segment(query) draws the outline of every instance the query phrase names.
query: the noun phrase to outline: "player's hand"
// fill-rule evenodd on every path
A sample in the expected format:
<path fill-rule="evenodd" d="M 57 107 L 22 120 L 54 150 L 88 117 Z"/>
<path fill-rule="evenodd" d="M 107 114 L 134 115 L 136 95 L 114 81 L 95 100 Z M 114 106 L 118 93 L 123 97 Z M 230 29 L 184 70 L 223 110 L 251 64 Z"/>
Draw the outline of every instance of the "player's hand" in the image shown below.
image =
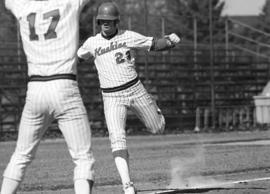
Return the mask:
<path fill-rule="evenodd" d="M 169 38 L 170 41 L 174 44 L 176 44 L 180 42 L 181 40 L 179 36 L 174 33 L 171 34 L 166 36 L 168 38 Z"/>

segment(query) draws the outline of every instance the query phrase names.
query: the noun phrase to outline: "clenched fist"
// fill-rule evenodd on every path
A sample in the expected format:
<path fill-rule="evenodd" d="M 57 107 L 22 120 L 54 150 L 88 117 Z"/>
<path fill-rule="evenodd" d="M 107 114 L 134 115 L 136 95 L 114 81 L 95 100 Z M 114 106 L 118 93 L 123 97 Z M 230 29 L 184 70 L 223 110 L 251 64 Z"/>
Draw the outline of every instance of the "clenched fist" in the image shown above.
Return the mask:
<path fill-rule="evenodd" d="M 171 34 L 166 36 L 166 38 L 167 38 L 174 44 L 176 44 L 180 42 L 181 40 L 179 36 L 174 33 Z"/>

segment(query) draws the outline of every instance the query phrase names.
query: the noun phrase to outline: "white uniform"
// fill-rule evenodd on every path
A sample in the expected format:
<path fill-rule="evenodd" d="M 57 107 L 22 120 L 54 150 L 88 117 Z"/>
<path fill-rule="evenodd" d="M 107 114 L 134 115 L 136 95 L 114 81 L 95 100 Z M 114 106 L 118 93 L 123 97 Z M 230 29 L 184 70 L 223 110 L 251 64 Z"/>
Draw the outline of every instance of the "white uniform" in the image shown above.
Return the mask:
<path fill-rule="evenodd" d="M 115 36 L 109 39 L 103 37 L 100 33 L 93 37 L 88 38 L 84 44 L 80 48 L 77 53 L 79 57 L 87 59 L 90 56 L 94 57 L 94 61 L 98 72 L 104 104 L 104 110 L 107 126 L 109 131 L 112 149 L 113 151 L 126 149 L 126 136 L 125 129 L 127 113 L 127 108 L 130 108 L 144 123 L 149 130 L 154 133 L 164 130 L 165 124 L 164 118 L 155 102 L 147 92 L 142 84 L 138 79 L 136 70 L 135 69 L 135 62 L 132 50 L 139 49 L 150 50 L 152 45 L 153 37 L 147 37 L 132 31 L 119 30 Z"/>
<path fill-rule="evenodd" d="M 54 1 L 50 0 L 46 1 L 22 0 L 6 0 L 6 7 L 11 10 L 17 19 L 20 25 L 20 31 L 25 53 L 26 53 L 29 70 L 28 75 L 50 75 L 58 73 L 76 73 L 76 53 L 78 46 L 78 26 L 79 12 L 85 2 L 90 0 L 60 0 Z"/>
<path fill-rule="evenodd" d="M 74 175 L 74 179 L 86 179 L 93 180 L 93 166 L 94 160 L 91 148 L 91 133 L 87 114 L 80 95 L 76 79 L 76 66 L 77 58 L 76 54 L 78 42 L 78 35 L 79 15 L 82 8 L 88 0 L 47 0 L 43 1 L 25 0 L 6 0 L 5 5 L 15 16 L 19 22 L 24 51 L 27 57 L 29 80 L 26 98 L 26 102 L 21 119 L 16 149 L 4 173 L 4 177 L 20 181 L 23 179 L 26 168 L 34 158 L 37 147 L 44 133 L 53 120 L 57 120 L 60 129 L 67 143 L 71 155 L 75 164 Z"/>

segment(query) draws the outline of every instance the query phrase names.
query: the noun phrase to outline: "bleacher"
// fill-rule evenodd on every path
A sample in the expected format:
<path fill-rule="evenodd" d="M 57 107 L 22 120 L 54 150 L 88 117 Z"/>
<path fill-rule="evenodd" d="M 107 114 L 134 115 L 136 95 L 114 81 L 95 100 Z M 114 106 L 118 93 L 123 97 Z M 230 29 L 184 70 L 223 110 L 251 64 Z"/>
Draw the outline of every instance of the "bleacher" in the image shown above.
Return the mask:
<path fill-rule="evenodd" d="M 220 49 L 214 51 L 213 72 L 209 61 L 209 50 L 205 49 L 197 50 L 195 57 L 193 48 L 186 46 L 179 46 L 173 50 L 159 53 L 153 53 L 137 52 L 137 63 L 136 65 L 139 76 L 144 85 L 157 101 L 166 118 L 167 130 L 193 130 L 199 118 L 204 121 L 199 124 L 210 125 L 203 117 L 208 116 L 211 120 L 211 112 L 210 114 L 213 93 L 216 111 L 216 125 L 230 125 L 227 120 L 223 121 L 227 113 L 222 113 L 230 107 L 232 111 L 235 108 L 235 114 L 239 116 L 239 107 L 254 107 L 253 97 L 262 91 L 268 80 L 269 76 L 268 61 L 256 61 L 249 56 L 237 55 L 237 51 L 230 51 L 234 55 L 226 56 L 224 50 Z M 27 81 L 27 70 L 26 61 L 22 51 L 18 51 L 17 45 L 0 45 L 0 95 L 1 99 L 0 114 L 0 128 L 1 132 L 12 131 L 17 131 L 20 116 L 24 103 Z M 93 64 L 83 62 L 78 65 L 78 78 L 80 89 L 85 105 L 87 109 L 90 121 L 94 130 L 106 129 L 103 112 L 103 107 L 97 74 Z M 135 129 L 142 130 L 143 126 L 133 114 L 130 114 L 127 123 L 127 129 Z M 247 122 L 253 123 L 253 117 L 246 117 L 251 120 Z M 238 124 L 236 120 L 230 124 Z M 198 107 L 202 108 L 198 111 Z M 211 72 L 213 76 L 211 79 Z"/>

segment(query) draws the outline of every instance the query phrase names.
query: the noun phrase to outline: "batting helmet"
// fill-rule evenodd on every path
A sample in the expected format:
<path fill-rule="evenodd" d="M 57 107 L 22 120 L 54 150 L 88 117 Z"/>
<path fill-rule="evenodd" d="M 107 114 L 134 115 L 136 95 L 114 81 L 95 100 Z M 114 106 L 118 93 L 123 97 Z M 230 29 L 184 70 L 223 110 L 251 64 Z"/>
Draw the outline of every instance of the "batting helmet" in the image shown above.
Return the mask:
<path fill-rule="evenodd" d="M 97 21 L 102 20 L 115 20 L 119 21 L 120 20 L 120 16 L 118 8 L 114 3 L 110 2 L 104 2 L 106 3 L 102 3 L 99 7 L 98 9 L 97 18 L 96 16 Z"/>

